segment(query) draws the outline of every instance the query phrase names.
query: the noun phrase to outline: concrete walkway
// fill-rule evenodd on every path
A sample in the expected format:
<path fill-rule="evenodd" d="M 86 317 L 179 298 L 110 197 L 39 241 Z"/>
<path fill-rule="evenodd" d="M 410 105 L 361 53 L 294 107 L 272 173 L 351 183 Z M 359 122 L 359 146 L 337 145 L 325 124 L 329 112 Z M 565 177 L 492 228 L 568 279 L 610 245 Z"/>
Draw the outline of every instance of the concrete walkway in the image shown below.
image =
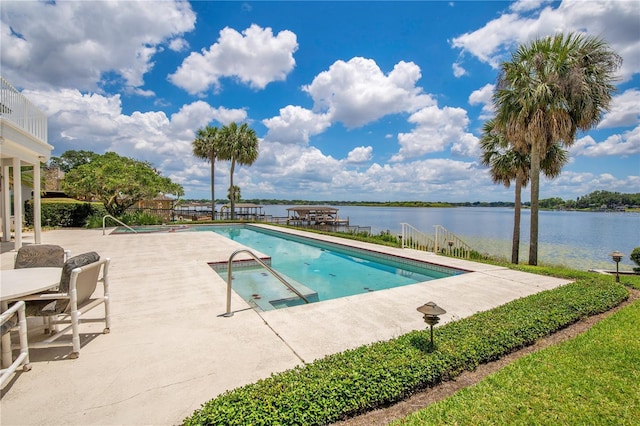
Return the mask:
<path fill-rule="evenodd" d="M 568 281 L 405 249 L 396 249 L 328 237 L 316 237 L 467 270 L 473 272 L 449 278 L 334 300 L 273 311 L 258 313 L 234 293 L 232 297 L 233 318 L 225 318 L 226 284 L 206 262 L 226 261 L 232 252 L 243 246 L 211 232 L 181 232 L 131 235 L 103 235 L 102 230 L 56 230 L 43 233 L 43 243 L 57 244 L 72 251 L 72 255 L 93 251 L 112 259 L 110 271 L 112 319 L 111 334 L 103 335 L 100 323 L 81 325 L 82 350 L 78 359 L 68 359 L 68 347 L 31 350 L 31 372 L 19 371 L 3 388 L 0 403 L 0 425 L 169 425 L 178 424 L 203 403 L 223 392 L 327 355 L 376 341 L 389 339 L 426 326 L 416 308 L 431 299 L 446 310 L 442 323 L 495 307 L 517 298 L 562 285 Z M 1 258 L 1 269 L 12 269 L 14 254 L 5 244 Z M 33 240 L 26 234 L 25 245 Z M 302 231 L 291 232 L 308 235 Z"/>

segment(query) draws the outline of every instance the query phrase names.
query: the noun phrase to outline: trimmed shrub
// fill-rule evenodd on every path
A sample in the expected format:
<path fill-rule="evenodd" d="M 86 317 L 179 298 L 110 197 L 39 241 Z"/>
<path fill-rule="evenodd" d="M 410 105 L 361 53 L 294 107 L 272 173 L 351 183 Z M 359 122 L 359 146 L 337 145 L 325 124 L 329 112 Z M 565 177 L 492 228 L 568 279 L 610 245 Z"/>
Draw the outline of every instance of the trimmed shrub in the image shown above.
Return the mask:
<path fill-rule="evenodd" d="M 428 330 L 412 332 L 386 342 L 379 342 L 325 357 L 312 363 L 273 375 L 266 379 L 226 392 L 206 403 L 182 423 L 186 425 L 236 425 L 255 424 L 319 425 L 329 423 L 398 401 L 417 391 L 455 377 L 465 370 L 473 370 L 480 364 L 494 360 L 534 342 L 585 317 L 606 311 L 619 304 L 628 297 L 627 289 L 609 278 L 598 277 L 584 279 L 553 290 L 546 291 L 517 300 L 491 310 L 436 328 L 434 332 L 437 345 L 435 351 L 430 348 Z"/>
<path fill-rule="evenodd" d="M 634 248 L 630 255 L 630 260 L 634 262 L 637 266 L 633 268 L 634 272 L 639 273 L 640 273 L 640 247 L 635 247 L 637 248 Z"/>
<path fill-rule="evenodd" d="M 163 223 L 163 219 L 159 216 L 140 210 L 133 211 L 128 211 L 123 214 L 119 219 L 124 223 L 131 226 L 134 225 L 160 225 Z"/>
<path fill-rule="evenodd" d="M 49 201 L 43 198 L 41 206 L 42 225 L 56 227 L 81 227 L 85 226 L 89 218 L 94 215 L 102 217 L 107 213 L 102 204 L 83 202 L 71 199 L 57 199 L 54 201 Z M 33 226 L 33 202 L 30 201 L 25 204 L 25 222 L 27 226 Z"/>

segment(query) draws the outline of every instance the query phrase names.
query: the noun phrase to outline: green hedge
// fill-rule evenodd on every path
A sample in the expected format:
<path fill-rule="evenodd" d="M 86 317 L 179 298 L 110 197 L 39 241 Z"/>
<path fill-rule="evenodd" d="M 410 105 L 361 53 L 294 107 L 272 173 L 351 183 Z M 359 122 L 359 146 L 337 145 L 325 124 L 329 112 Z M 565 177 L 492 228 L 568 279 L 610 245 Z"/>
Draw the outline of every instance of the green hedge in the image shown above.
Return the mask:
<path fill-rule="evenodd" d="M 417 391 L 455 377 L 465 370 L 472 370 L 480 364 L 495 360 L 575 322 L 582 318 L 609 310 L 627 298 L 628 290 L 608 277 L 594 277 L 520 299 L 488 311 L 438 327 L 434 331 L 437 346 L 435 351 L 430 351 L 428 330 L 415 331 L 386 342 L 380 342 L 326 357 L 318 361 L 273 375 L 266 379 L 226 392 L 206 403 L 182 423 L 186 425 L 221 425 L 319 425 L 329 423 L 398 401 Z"/>
<path fill-rule="evenodd" d="M 41 206 L 42 226 L 65 227 L 81 227 L 85 226 L 89 218 L 95 215 L 101 217 L 107 214 L 103 205 L 99 203 L 91 203 L 72 200 L 59 200 L 50 202 L 43 198 Z M 29 202 L 25 204 L 25 224 L 28 226 L 33 226 L 33 203 Z"/>

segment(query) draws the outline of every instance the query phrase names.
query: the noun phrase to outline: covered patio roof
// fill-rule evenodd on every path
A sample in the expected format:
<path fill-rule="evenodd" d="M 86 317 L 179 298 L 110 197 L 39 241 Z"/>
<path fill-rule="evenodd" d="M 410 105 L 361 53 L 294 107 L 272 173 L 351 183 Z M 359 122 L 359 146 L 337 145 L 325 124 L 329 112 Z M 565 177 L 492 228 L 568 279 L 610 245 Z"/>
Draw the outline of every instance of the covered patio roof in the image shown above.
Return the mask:
<path fill-rule="evenodd" d="M 292 212 L 296 213 L 301 216 L 307 214 L 333 214 L 337 213 L 338 209 L 333 207 L 327 206 L 308 206 L 296 206 L 288 208 L 287 209 L 288 212 Z"/>
<path fill-rule="evenodd" d="M 40 200 L 41 184 L 40 164 L 49 160 L 53 147 L 47 143 L 47 116 L 34 105 L 5 79 L 0 76 L 0 173 L 1 187 L 0 210 L 2 234 L 2 242 L 8 242 L 11 238 L 11 219 L 14 218 L 14 249 L 19 249 L 22 245 L 23 191 L 22 179 L 23 175 L 22 167 L 31 165 L 33 177 L 34 229 L 34 237 L 35 243 L 41 243 L 41 204 Z M 13 193 L 13 204 L 10 200 Z"/>

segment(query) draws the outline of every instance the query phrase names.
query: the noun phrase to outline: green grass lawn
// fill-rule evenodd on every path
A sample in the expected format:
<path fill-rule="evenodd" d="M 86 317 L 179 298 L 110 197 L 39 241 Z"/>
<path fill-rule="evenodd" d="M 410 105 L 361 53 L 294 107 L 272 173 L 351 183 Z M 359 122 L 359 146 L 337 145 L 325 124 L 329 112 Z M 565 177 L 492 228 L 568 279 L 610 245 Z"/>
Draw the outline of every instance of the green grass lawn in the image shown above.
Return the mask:
<path fill-rule="evenodd" d="M 637 301 L 598 323 L 587 332 L 571 340 L 524 357 L 513 363 L 474 386 L 462 390 L 447 398 L 392 424 L 395 425 L 456 424 L 461 425 L 532 424 L 640 425 L 640 301 Z M 622 281 L 636 288 L 640 288 L 640 278 L 626 276 Z"/>

